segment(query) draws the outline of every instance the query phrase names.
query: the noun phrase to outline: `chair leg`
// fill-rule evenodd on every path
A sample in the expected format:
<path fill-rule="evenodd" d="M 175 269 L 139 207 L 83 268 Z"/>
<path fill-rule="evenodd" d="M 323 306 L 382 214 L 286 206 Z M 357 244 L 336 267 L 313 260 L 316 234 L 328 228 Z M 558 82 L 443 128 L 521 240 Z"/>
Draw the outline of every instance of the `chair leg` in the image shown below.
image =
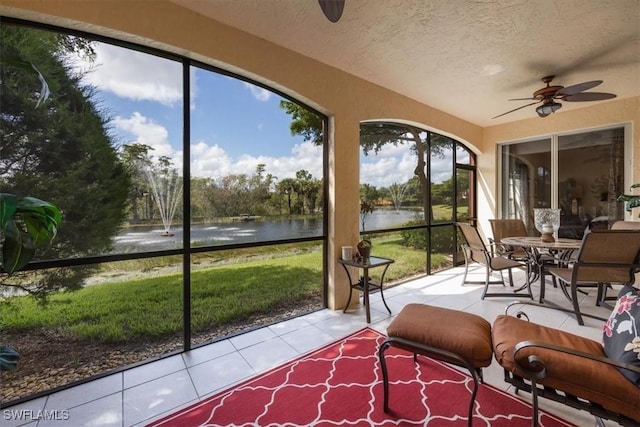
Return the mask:
<path fill-rule="evenodd" d="M 462 286 L 464 286 L 465 285 L 468 273 L 469 264 L 469 260 L 465 249 L 463 249 L 463 252 L 465 260 L 465 269 L 463 277 Z"/>
<path fill-rule="evenodd" d="M 473 427 L 473 417 L 475 400 L 478 392 L 480 383 L 484 381 L 481 368 L 475 368 L 468 362 L 459 355 L 444 350 L 440 350 L 403 339 L 394 337 L 387 337 L 378 350 L 378 356 L 382 372 L 383 392 L 383 411 L 388 414 L 389 408 L 389 381 L 388 370 L 384 354 L 387 349 L 392 346 L 413 352 L 413 361 L 417 363 L 417 355 L 422 354 L 435 360 L 446 361 L 467 369 L 472 377 L 474 384 L 469 405 L 468 414 L 468 426 Z M 444 358 L 438 358 L 438 353 Z"/>
<path fill-rule="evenodd" d="M 582 326 L 584 325 L 584 322 L 580 311 L 577 292 L 578 292 L 578 288 L 575 284 L 571 284 L 571 298 L 574 310 L 578 324 Z"/>
<path fill-rule="evenodd" d="M 490 279 L 490 268 L 488 264 L 486 267 L 485 285 L 481 298 L 481 300 L 484 300 L 488 292 Z"/>
<path fill-rule="evenodd" d="M 534 379 L 532 377 L 531 382 L 532 407 L 533 412 L 532 417 L 532 427 L 539 427 L 539 415 L 538 398 L 538 394 L 537 385 Z"/>
<path fill-rule="evenodd" d="M 385 341 L 379 348 L 378 355 L 382 372 L 383 382 L 383 412 L 386 413 L 388 412 L 388 397 L 389 391 L 388 376 L 388 372 L 384 355 L 385 350 L 389 347 L 389 343 Z"/>

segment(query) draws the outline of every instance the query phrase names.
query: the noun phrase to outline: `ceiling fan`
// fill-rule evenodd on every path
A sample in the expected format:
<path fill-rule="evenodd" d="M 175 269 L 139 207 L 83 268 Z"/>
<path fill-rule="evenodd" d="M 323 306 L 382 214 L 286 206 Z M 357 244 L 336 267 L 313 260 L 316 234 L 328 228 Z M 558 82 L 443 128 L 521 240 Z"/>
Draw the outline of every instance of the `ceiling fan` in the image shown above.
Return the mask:
<path fill-rule="evenodd" d="M 580 83 L 568 87 L 558 86 L 550 86 L 550 82 L 556 77 L 552 75 L 541 78 L 547 86 L 534 92 L 532 97 L 524 98 L 510 99 L 510 101 L 535 100 L 535 101 L 493 117 L 494 119 L 527 107 L 540 103 L 543 103 L 535 109 L 539 117 L 546 117 L 552 113 L 560 109 L 563 105 L 555 100 L 560 100 L 570 102 L 577 102 L 596 101 L 616 98 L 615 94 L 600 92 L 584 92 L 601 84 L 603 80 L 597 80 Z"/>
<path fill-rule="evenodd" d="M 323 12 L 329 21 L 334 23 L 338 21 L 342 15 L 344 8 L 345 0 L 318 0 L 318 1 Z"/>

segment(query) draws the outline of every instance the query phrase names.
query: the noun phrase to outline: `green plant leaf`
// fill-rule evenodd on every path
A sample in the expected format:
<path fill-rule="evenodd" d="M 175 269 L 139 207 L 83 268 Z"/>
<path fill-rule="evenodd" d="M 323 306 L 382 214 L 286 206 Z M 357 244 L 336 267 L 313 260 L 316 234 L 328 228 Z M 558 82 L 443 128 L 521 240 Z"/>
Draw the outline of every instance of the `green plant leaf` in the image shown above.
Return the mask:
<path fill-rule="evenodd" d="M 640 207 L 640 195 L 623 194 L 618 197 L 618 201 L 625 201 L 625 210 L 629 212 L 635 208 Z M 638 183 L 631 185 L 630 189 L 636 188 L 640 188 L 640 183 Z M 640 218 L 640 213 L 639 216 Z"/>
<path fill-rule="evenodd" d="M 12 274 L 27 265 L 35 253 L 35 248 L 32 237 L 26 232 L 20 230 L 14 221 L 9 221 L 5 230 L 5 237 L 3 245 L 3 257 L 2 270 L 8 274 Z"/>
<path fill-rule="evenodd" d="M 5 193 L 0 193 L 0 229 L 4 230 L 8 221 L 13 217 L 17 209 L 18 201 L 17 197 L 13 194 Z"/>
<path fill-rule="evenodd" d="M 57 229 L 61 223 L 61 216 L 59 210 L 51 203 L 36 198 L 26 197 L 20 200 L 18 210 L 21 215 L 28 233 L 33 237 L 35 247 L 39 246 L 52 240 L 57 233 Z"/>

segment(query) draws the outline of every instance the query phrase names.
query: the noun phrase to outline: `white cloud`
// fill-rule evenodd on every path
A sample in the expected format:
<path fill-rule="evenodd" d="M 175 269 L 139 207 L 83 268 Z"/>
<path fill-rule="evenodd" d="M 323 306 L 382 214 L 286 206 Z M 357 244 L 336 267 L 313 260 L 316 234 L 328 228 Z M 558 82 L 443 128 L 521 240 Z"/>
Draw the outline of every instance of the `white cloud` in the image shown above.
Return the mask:
<path fill-rule="evenodd" d="M 193 176 L 208 177 L 217 179 L 229 174 L 253 174 L 258 164 L 265 164 L 266 173 L 276 176 L 280 180 L 287 178 L 294 178 L 297 171 L 303 169 L 307 170 L 317 179 L 322 178 L 322 148 L 310 143 L 305 143 L 293 146 L 289 156 L 276 157 L 268 156 L 256 156 L 245 154 L 236 159 L 231 159 L 219 145 L 210 146 L 201 141 L 191 146 L 192 156 L 191 170 Z"/>
<path fill-rule="evenodd" d="M 269 91 L 263 88 L 259 87 L 247 82 L 244 82 L 244 87 L 250 90 L 251 93 L 253 97 L 257 100 L 262 101 L 266 101 L 270 99 L 270 98 L 273 94 Z"/>
<path fill-rule="evenodd" d="M 153 148 L 151 155 L 156 158 L 163 156 L 171 158 L 175 158 L 175 152 L 170 143 L 168 137 L 168 133 L 165 127 L 144 116 L 136 111 L 131 117 L 125 118 L 118 116 L 113 119 L 111 124 L 120 130 L 132 135 L 133 139 L 127 140 L 127 144 L 135 143 L 148 145 Z"/>
<path fill-rule="evenodd" d="M 370 153 L 368 156 L 361 155 L 360 178 L 360 183 L 366 183 L 375 186 L 379 188 L 388 187 L 394 183 L 404 183 L 413 177 L 416 164 L 416 154 L 410 150 L 411 145 L 407 144 L 399 144 L 397 147 L 387 143 L 377 154 Z"/>
<path fill-rule="evenodd" d="M 435 157 L 437 158 L 433 158 L 430 166 L 431 176 L 431 181 L 434 183 L 441 183 L 452 178 L 452 159 L 449 157 L 441 158 Z"/>
<path fill-rule="evenodd" d="M 109 91 L 120 97 L 138 101 L 155 101 L 169 106 L 182 101 L 182 64 L 144 53 L 122 48 L 107 44 L 95 43 L 96 58 L 95 63 L 86 62 L 74 57 L 74 64 L 79 71 L 87 72 L 83 78 L 83 82 L 94 86 L 104 91 Z"/>

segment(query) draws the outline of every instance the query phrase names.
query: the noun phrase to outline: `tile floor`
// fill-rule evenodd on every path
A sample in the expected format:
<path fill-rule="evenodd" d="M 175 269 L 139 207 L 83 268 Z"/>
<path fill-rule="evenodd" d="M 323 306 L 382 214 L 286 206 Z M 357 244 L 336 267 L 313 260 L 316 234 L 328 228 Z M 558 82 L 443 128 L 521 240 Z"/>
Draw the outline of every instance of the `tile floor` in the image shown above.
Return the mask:
<path fill-rule="evenodd" d="M 234 384 L 367 326 L 363 309 L 361 305 L 344 314 L 340 311 L 323 310 L 259 329 L 152 363 L 106 377 L 2 410 L 2 425 L 8 427 L 27 425 L 31 427 L 63 426 L 139 426 L 203 399 Z M 422 302 L 462 310 L 480 315 L 492 322 L 496 315 L 503 313 L 510 298 L 492 298 L 480 301 L 481 286 L 469 285 L 461 286 L 463 268 L 455 268 L 432 276 L 415 279 L 386 289 L 385 298 L 393 313 L 397 314 L 404 305 L 411 302 Z M 533 321 L 576 333 L 600 341 L 602 322 L 586 319 L 586 326 L 579 326 L 574 318 L 558 311 L 531 308 L 527 311 Z M 594 418 L 585 412 L 574 410 L 541 398 L 541 407 L 581 426 L 595 425 Z M 393 316 L 387 313 L 378 294 L 372 294 L 370 327 L 384 333 Z M 495 361 L 484 372 L 485 382 L 502 389 L 509 390 L 509 385 L 503 381 L 502 370 Z M 581 303 L 592 312 L 608 315 L 607 310 L 594 305 L 594 290 Z M 563 303 L 567 302 L 558 290 L 547 286 L 548 299 Z M 55 414 L 58 420 L 34 420 L 38 413 Z M 470 276 L 470 280 L 483 280 L 483 270 L 478 266 Z M 534 297 L 540 290 L 536 282 L 533 286 Z M 524 282 L 524 274 L 517 274 L 517 281 Z M 529 394 L 521 393 L 524 399 L 529 399 Z"/>

